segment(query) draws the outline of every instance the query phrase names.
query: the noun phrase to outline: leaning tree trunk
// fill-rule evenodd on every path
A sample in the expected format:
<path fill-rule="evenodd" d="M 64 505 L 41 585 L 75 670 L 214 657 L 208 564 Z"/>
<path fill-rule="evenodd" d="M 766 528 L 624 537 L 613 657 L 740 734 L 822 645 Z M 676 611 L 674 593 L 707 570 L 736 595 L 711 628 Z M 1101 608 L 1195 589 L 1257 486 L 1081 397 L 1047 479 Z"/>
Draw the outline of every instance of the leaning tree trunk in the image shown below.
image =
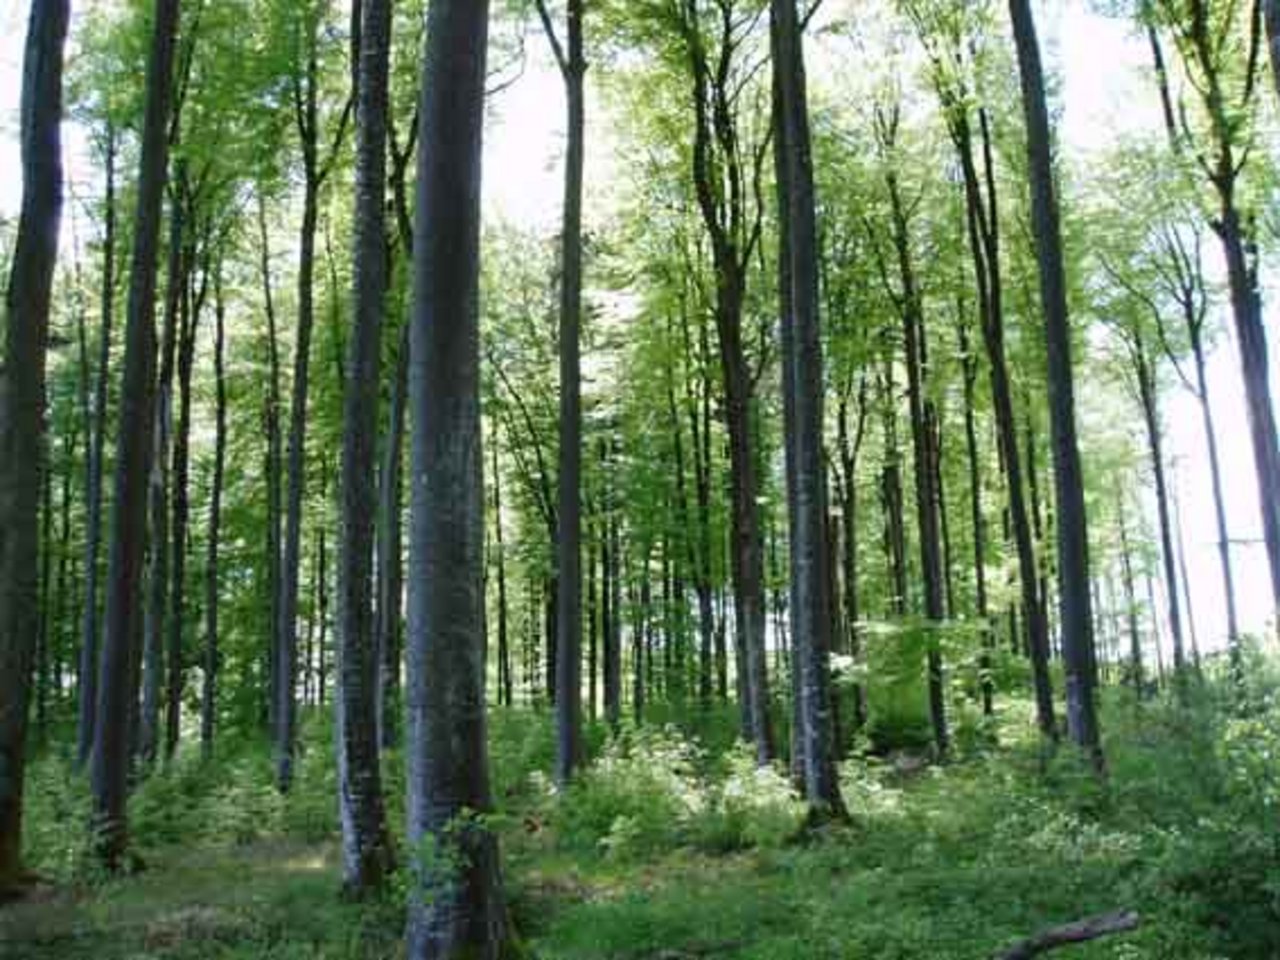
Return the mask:
<path fill-rule="evenodd" d="M 842 815 L 843 808 L 835 762 L 829 663 L 832 601 L 826 526 L 826 502 L 823 457 L 823 391 L 821 337 L 818 309 L 818 254 L 815 200 L 802 37 L 793 0 L 773 0 L 771 11 L 773 36 L 776 157 L 785 257 L 781 272 L 789 288 L 782 290 L 783 363 L 789 365 L 793 397 L 788 405 L 787 440 L 791 453 L 788 477 L 791 536 L 792 630 L 799 667 L 805 792 L 811 811 L 820 816 Z"/>
<path fill-rule="evenodd" d="M 1051 139 L 1038 40 L 1029 0 L 1010 0 L 1027 132 L 1033 231 L 1039 264 L 1042 306 L 1044 310 L 1057 523 L 1059 597 L 1069 737 L 1089 754 L 1100 770 L 1103 760 L 1091 674 L 1092 620 L 1089 587 L 1086 518 L 1082 473 L 1076 429 L 1071 344 L 1064 262 L 1051 152 Z"/>
<path fill-rule="evenodd" d="M 117 147 L 115 128 L 109 124 L 106 135 L 103 255 L 101 302 L 102 319 L 99 334 L 97 371 L 95 380 L 86 472 L 86 525 L 84 551 L 84 596 L 79 669 L 79 694 L 76 763 L 79 768 L 87 762 L 93 739 L 94 712 L 96 708 L 99 626 L 99 559 L 102 530 L 102 475 L 107 423 L 107 401 L 110 379 L 111 334 L 114 315 L 116 224 L 115 213 L 115 166 Z"/>
<path fill-rule="evenodd" d="M 341 528 L 338 595 L 339 682 L 336 707 L 340 817 L 342 832 L 344 886 L 350 894 L 365 895 L 380 886 L 389 867 L 389 845 L 380 772 L 377 709 L 378 656 L 374 632 L 371 564 L 377 503 L 372 470 L 376 447 L 381 335 L 387 284 L 387 248 L 385 238 L 386 152 L 391 0 L 363 0 L 359 63 L 353 297 L 353 329 L 349 339 L 345 385 L 341 489 Z"/>
<path fill-rule="evenodd" d="M 408 658 L 408 844 L 412 850 L 433 850 L 433 862 L 453 866 L 419 872 L 408 910 L 407 949 L 409 960 L 496 960 L 513 952 L 513 939 L 503 899 L 497 842 L 483 818 L 492 806 L 486 742 L 483 565 L 483 474 L 481 445 L 478 299 L 480 248 L 480 172 L 489 6 L 487 0 L 436 0 L 429 9 L 422 73 L 414 260 L 415 287 L 410 378 L 412 458 Z"/>
<path fill-rule="evenodd" d="M 0 701 L 5 706 L 0 712 L 0 899 L 20 885 L 24 770 L 33 646 L 39 614 L 36 600 L 45 377 L 50 308 L 63 190 L 60 132 L 62 97 L 63 52 L 69 17 L 68 0 L 48 0 L 31 6 L 25 50 L 20 132 L 23 181 L 23 198 L 7 294 L 4 365 L 0 372 Z"/>
<path fill-rule="evenodd" d="M 99 857 L 109 870 L 118 869 L 127 841 L 126 800 L 130 730 L 130 696 L 135 659 L 133 648 L 141 625 L 141 567 L 146 534 L 146 480 L 153 425 L 152 390 L 156 349 L 154 323 L 156 262 L 168 150 L 167 122 L 171 97 L 174 42 L 179 15 L 179 0 L 157 0 L 146 82 L 146 99 L 126 324 L 126 340 L 121 399 L 121 421 L 130 427 L 119 432 L 115 465 L 112 534 L 98 704 L 91 766 L 94 818 Z"/>

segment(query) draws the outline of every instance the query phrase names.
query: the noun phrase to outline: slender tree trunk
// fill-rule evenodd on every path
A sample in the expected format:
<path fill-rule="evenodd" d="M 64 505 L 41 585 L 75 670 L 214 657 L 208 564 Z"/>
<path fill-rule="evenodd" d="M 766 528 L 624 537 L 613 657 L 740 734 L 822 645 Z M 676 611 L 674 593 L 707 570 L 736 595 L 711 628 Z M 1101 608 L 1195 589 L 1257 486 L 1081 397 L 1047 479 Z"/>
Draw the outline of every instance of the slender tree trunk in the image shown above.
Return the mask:
<path fill-rule="evenodd" d="M 582 758 L 581 660 L 582 656 L 581 497 L 581 435 L 582 431 L 580 353 L 582 301 L 582 202 L 584 167 L 584 76 L 587 67 L 583 51 L 583 0 L 568 0 L 566 11 L 566 46 L 562 46 L 544 1 L 538 0 L 538 11 L 564 81 L 567 111 L 567 133 L 561 239 L 561 265 L 559 331 L 560 394 L 559 405 L 559 456 L 556 555 L 557 575 L 556 705 L 557 739 L 556 780 L 563 786 L 569 782 Z"/>
<path fill-rule="evenodd" d="M 7 293 L 4 366 L 0 371 L 0 702 L 6 706 L 0 712 L 0 901 L 23 882 L 21 859 L 24 774 L 32 643 L 38 626 L 36 571 L 38 567 L 38 529 L 49 318 L 63 191 L 60 129 L 62 101 L 63 51 L 70 14 L 67 0 L 49 0 L 32 5 L 27 27 L 20 123 L 23 198 Z"/>
<path fill-rule="evenodd" d="M 1280 0 L 1261 0 L 1268 47 L 1270 55 L 1273 82 L 1278 96 L 1280 96 Z"/>
<path fill-rule="evenodd" d="M 415 284 L 410 381 L 412 417 L 412 511 L 409 590 L 408 725 L 408 844 L 412 850 L 436 850 L 435 863 L 455 864 L 457 869 L 421 871 L 409 906 L 407 953 L 409 960 L 497 960 L 514 952 L 512 933 L 504 905 L 497 841 L 481 817 L 491 810 L 484 701 L 483 482 L 480 418 L 478 299 L 480 244 L 480 171 L 489 5 L 487 0 L 437 0 L 430 6 L 422 74 L 414 261 Z"/>
<path fill-rule="evenodd" d="M 606 509 L 605 516 L 607 547 L 607 577 L 610 615 L 604 635 L 603 678 L 603 700 L 605 720 L 616 735 L 620 728 L 622 704 L 622 647 L 621 643 L 622 627 L 622 568 L 618 513 L 619 505 L 615 501 L 614 479 L 610 475 L 606 481 Z M 614 469 L 615 457 L 614 444 L 611 440 L 606 469 L 609 474 Z"/>
<path fill-rule="evenodd" d="M 982 482 L 976 424 L 976 384 L 978 373 L 976 355 L 971 351 L 967 328 L 962 320 L 959 326 L 959 335 L 963 366 L 965 427 L 974 558 L 975 608 L 982 633 L 982 651 L 979 662 L 984 717 L 994 715 L 994 685 L 991 654 L 995 638 L 990 622 L 985 564 L 986 550 L 986 529 L 982 492 Z"/>
<path fill-rule="evenodd" d="M 381 338 L 388 275 L 385 216 L 388 85 L 392 17 L 390 0 L 362 0 L 358 71 L 357 158 L 353 253 L 353 328 L 348 339 L 341 476 L 341 526 L 338 597 L 339 678 L 336 718 L 344 887 L 350 895 L 365 896 L 380 887 L 391 864 L 379 763 L 378 694 L 379 659 L 373 617 L 372 562 L 378 498 L 370 465 L 375 459 Z"/>
<path fill-rule="evenodd" d="M 225 304 L 222 292 L 222 263 L 219 257 L 214 276 L 215 316 L 214 346 L 215 411 L 214 462 L 206 550 L 205 587 L 205 650 L 201 718 L 201 751 L 206 760 L 212 757 L 216 725 L 218 680 L 221 657 L 219 647 L 219 563 L 222 501 L 225 470 L 227 426 L 227 400 L 225 358 Z"/>
<path fill-rule="evenodd" d="M 266 466 L 267 533 L 266 540 L 270 622 L 268 626 L 264 701 L 269 728 L 274 732 L 276 724 L 276 699 L 275 688 L 279 656 L 280 602 L 282 593 L 281 544 L 282 514 L 282 445 L 280 429 L 281 397 L 279 347 L 270 264 L 270 253 L 266 221 L 265 201 L 259 192 L 258 203 L 258 220 L 260 240 L 260 268 L 267 328 L 268 385 L 266 400 L 265 423 L 267 447 Z"/>
<path fill-rule="evenodd" d="M 498 669 L 499 703 L 508 707 L 513 706 L 513 688 L 509 633 L 509 621 L 504 538 L 502 516 L 501 474 L 499 469 L 497 443 L 492 445 L 493 499 L 495 538 L 495 553 L 497 570 L 498 612 Z"/>
<path fill-rule="evenodd" d="M 186 194 L 184 165 L 179 159 L 175 172 L 176 187 L 170 191 L 170 220 L 167 276 L 158 379 L 154 389 L 153 444 L 149 465 L 148 496 L 149 525 L 147 587 L 148 599 L 144 622 L 144 641 L 142 665 L 142 697 L 138 752 L 142 766 L 148 767 L 155 759 L 160 737 L 161 692 L 164 669 L 165 618 L 168 607 L 170 531 L 170 446 L 172 434 L 172 398 L 182 292 L 186 282 L 185 242 Z"/>
<path fill-rule="evenodd" d="M 98 685 L 99 615 L 99 558 L 102 533 L 102 475 L 107 423 L 107 403 L 110 380 L 111 336 L 114 316 L 116 224 L 115 209 L 115 167 L 117 144 L 115 126 L 109 123 L 106 132 L 103 255 L 101 301 L 102 318 L 99 332 L 97 372 L 95 381 L 86 473 L 86 521 L 84 564 L 84 597 L 79 668 L 79 694 L 76 763 L 79 768 L 87 762 L 92 742 Z"/>
<path fill-rule="evenodd" d="M 179 409 L 173 456 L 173 518 L 172 571 L 167 628 L 167 685 L 164 753 L 166 761 L 173 757 L 179 740 L 181 704 L 185 675 L 186 593 L 186 567 L 189 533 L 189 473 L 191 418 L 191 384 L 195 344 L 208 282 L 208 264 L 203 270 L 200 290 L 193 300 L 186 292 L 187 303 L 182 312 L 183 322 L 180 330 L 178 360 Z"/>
<path fill-rule="evenodd" d="M 379 507 L 380 521 L 377 540 L 377 574 L 376 642 L 379 666 L 377 701 L 377 722 L 379 742 L 383 749 L 390 749 L 399 742 L 400 677 L 402 654 L 402 510 L 403 494 L 402 471 L 409 350 L 409 325 L 406 321 L 399 337 L 384 460 L 380 476 Z M 500 627 L 505 629 L 505 607 L 500 613 Z M 502 573 L 500 553 L 500 578 Z"/>
<path fill-rule="evenodd" d="M 1134 352 L 1139 391 L 1155 487 L 1161 542 L 1161 551 L 1167 592 L 1169 620 L 1173 643 L 1174 669 L 1180 675 L 1186 665 L 1178 586 L 1176 558 L 1163 453 L 1162 434 L 1155 374 L 1140 334 L 1134 333 Z"/>
<path fill-rule="evenodd" d="M 1044 309 L 1057 522 L 1059 602 L 1065 672 L 1068 733 L 1072 740 L 1089 754 L 1099 771 L 1104 765 L 1090 668 L 1092 644 L 1086 518 L 1082 473 L 1076 431 L 1070 330 L 1057 198 L 1055 192 L 1049 124 L 1037 36 L 1029 0 L 1010 0 L 1027 130 L 1033 229 L 1040 269 L 1042 305 Z"/>
<path fill-rule="evenodd" d="M 157 0 L 146 80 L 146 99 L 126 324 L 126 342 L 121 397 L 121 421 L 130 427 L 119 432 L 115 462 L 112 535 L 107 583 L 107 598 L 91 767 L 94 819 L 99 858 L 109 870 L 119 869 L 127 841 L 126 792 L 129 758 L 131 681 L 137 659 L 133 651 L 142 626 L 141 578 L 146 529 L 146 493 L 148 457 L 152 441 L 155 350 L 154 317 L 157 251 L 168 153 L 167 125 L 172 93 L 171 75 L 179 9 L 178 0 Z"/>
<path fill-rule="evenodd" d="M 1143 697 L 1144 685 L 1141 636 L 1138 619 L 1138 610 L 1135 583 L 1123 495 L 1121 495 L 1118 504 L 1118 517 L 1121 545 L 1122 573 L 1130 644 L 1129 667 L 1129 680 L 1138 696 Z"/>

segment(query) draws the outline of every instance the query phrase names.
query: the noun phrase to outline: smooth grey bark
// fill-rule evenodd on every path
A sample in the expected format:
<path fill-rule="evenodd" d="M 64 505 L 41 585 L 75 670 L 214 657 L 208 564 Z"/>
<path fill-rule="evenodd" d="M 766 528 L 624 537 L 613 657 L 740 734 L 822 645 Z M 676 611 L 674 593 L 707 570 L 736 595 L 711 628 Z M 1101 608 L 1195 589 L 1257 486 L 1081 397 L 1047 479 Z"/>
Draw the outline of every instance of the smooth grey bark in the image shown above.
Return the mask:
<path fill-rule="evenodd" d="M 786 441 L 792 452 L 787 479 L 792 551 L 790 570 L 792 592 L 791 623 L 798 663 L 805 793 L 812 815 L 823 818 L 844 814 L 835 760 L 829 659 L 832 621 L 823 442 L 823 365 L 819 311 L 816 211 L 802 37 L 794 0 L 773 0 L 771 5 L 774 94 L 775 150 L 785 261 L 782 265 L 783 294 L 783 363 L 789 367 L 792 396 L 787 412 Z"/>
<path fill-rule="evenodd" d="M 420 852 L 409 887 L 407 942 L 408 960 L 493 960 L 513 954 L 514 939 L 504 904 L 497 841 L 482 818 L 492 807 L 486 739 L 483 556 L 484 509 L 479 360 L 480 178 L 489 0 L 436 0 L 430 5 L 422 67 L 410 377 L 412 455 L 408 649 L 407 830 L 409 848 Z"/>
<path fill-rule="evenodd" d="M 352 329 L 347 344 L 340 493 L 341 529 L 338 581 L 338 686 L 335 712 L 338 753 L 339 803 L 342 838 L 344 887 L 349 895 L 363 896 L 379 888 L 391 864 L 379 761 L 378 690 L 379 664 L 373 612 L 372 563 L 377 502 L 373 472 L 368 468 L 375 461 L 381 340 L 388 272 L 385 230 L 386 159 L 391 0 L 362 0 L 356 126 L 356 176 L 353 253 Z"/>
<path fill-rule="evenodd" d="M 126 341 L 120 402 L 122 422 L 130 427 L 119 431 L 115 464 L 112 534 L 108 571 L 106 608 L 91 766 L 94 823 L 98 856 L 109 871 L 118 869 L 127 844 L 126 796 L 129 756 L 132 675 L 136 672 L 135 642 L 141 631 L 141 574 L 146 531 L 146 484 L 154 414 L 152 393 L 156 350 L 154 320 L 157 251 L 169 144 L 166 130 L 172 94 L 171 79 L 179 11 L 179 0 L 156 0 L 146 80 L 146 98 L 126 321 Z"/>
<path fill-rule="evenodd" d="M 0 705 L 0 824 L 0 901 L 20 886 L 24 775 L 33 645 L 39 622 L 36 579 L 39 559 L 38 523 L 44 441 L 43 416 L 51 297 L 63 196 L 63 178 L 60 128 L 63 93 L 63 53 L 69 18 L 68 0 L 51 0 L 31 5 L 24 53 L 20 121 L 23 197 L 6 299 L 4 368 L 0 368 L 0 533 Z"/>
<path fill-rule="evenodd" d="M 1104 764 L 1091 674 L 1092 620 L 1089 586 L 1087 522 L 1075 416 L 1074 385 L 1065 272 L 1051 149 L 1051 138 L 1038 40 L 1029 0 L 1009 0 L 1019 67 L 1026 129 L 1033 230 L 1039 268 L 1042 306 L 1044 313 L 1057 528 L 1059 603 L 1069 735 L 1101 771 Z"/>
<path fill-rule="evenodd" d="M 114 317 L 116 242 L 115 166 L 117 153 L 117 135 L 114 125 L 108 123 L 104 148 L 105 185 L 100 326 L 86 467 L 86 509 L 84 555 L 84 593 L 81 635 L 76 761 L 78 768 L 87 762 L 92 744 L 97 691 L 100 620 L 99 601 L 99 559 L 102 534 L 102 475 L 107 423 L 107 404 L 110 381 L 111 336 Z"/>
<path fill-rule="evenodd" d="M 218 678 L 220 665 L 219 636 L 220 537 L 227 436 L 227 399 L 225 357 L 225 303 L 222 290 L 222 262 L 220 254 L 213 277 L 215 318 L 214 339 L 215 420 L 213 473 L 212 477 L 206 548 L 204 617 L 205 621 L 205 648 L 201 705 L 201 751 L 206 760 L 212 757 L 216 730 Z"/>
<path fill-rule="evenodd" d="M 584 76 L 587 68 L 583 48 L 583 0 L 567 0 L 564 43 L 559 37 L 544 0 L 537 0 L 537 7 L 545 33 L 562 76 L 566 93 L 567 127 L 561 238 L 559 340 L 560 377 L 556 562 L 557 569 L 556 708 L 557 733 L 556 780 L 563 786 L 569 782 L 582 759 L 581 661 L 582 657 L 581 494 L 581 465 L 582 427 L 580 350 L 582 303 L 582 203 L 584 168 Z"/>

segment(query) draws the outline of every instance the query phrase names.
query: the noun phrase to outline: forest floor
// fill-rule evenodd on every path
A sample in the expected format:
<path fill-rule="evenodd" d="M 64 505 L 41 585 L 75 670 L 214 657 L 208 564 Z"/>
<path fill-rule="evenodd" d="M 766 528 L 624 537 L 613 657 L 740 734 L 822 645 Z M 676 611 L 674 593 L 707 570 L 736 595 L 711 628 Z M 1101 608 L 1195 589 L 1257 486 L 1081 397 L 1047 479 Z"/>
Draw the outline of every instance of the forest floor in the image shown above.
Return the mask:
<path fill-rule="evenodd" d="M 497 723 L 496 782 L 510 809 L 499 818 L 512 915 L 534 957 L 627 960 L 842 958 L 983 958 L 1047 926 L 1125 907 L 1142 915 L 1138 930 L 1067 950 L 1072 959 L 1280 958 L 1280 773 L 1274 761 L 1280 741 L 1280 710 L 1269 708 L 1246 719 L 1220 717 L 1212 706 L 1190 711 L 1159 703 L 1108 710 L 1109 780 L 1101 786 L 1068 758 L 1048 762 L 1027 743 L 967 748 L 959 759 L 939 767 L 861 759 L 846 765 L 843 782 L 852 823 L 817 835 L 796 836 L 793 804 L 770 782 L 742 778 L 736 761 L 720 767 L 718 800 L 706 793 L 711 762 L 674 733 L 635 739 L 628 752 L 608 752 L 577 794 L 552 799 L 536 769 L 545 744 L 537 737 L 515 746 L 500 739 L 512 725 Z M 0 910 L 0 958 L 11 960 L 162 958 L 394 958 L 401 955 L 402 889 L 376 905 L 343 903 L 337 895 L 339 870 L 320 742 L 313 741 L 315 771 L 301 777 L 293 807 L 271 806 L 269 785 L 210 791 L 205 775 L 157 774 L 169 783 L 140 790 L 133 824 L 146 868 L 125 878 L 102 880 L 80 866 L 18 905 Z M 57 851 L 57 826 L 35 813 L 39 849 Z M 37 798 L 75 808 L 38 767 Z M 260 769 L 256 762 L 230 766 L 235 777 Z"/>

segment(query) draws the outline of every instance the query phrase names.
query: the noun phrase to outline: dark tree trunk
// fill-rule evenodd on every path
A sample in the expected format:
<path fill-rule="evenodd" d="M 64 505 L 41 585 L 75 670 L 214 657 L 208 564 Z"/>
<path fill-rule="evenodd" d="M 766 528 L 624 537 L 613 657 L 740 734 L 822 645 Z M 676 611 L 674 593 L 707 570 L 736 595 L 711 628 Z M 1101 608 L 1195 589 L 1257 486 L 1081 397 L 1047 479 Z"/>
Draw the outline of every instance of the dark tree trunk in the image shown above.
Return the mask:
<path fill-rule="evenodd" d="M 616 735 L 620 729 L 622 705 L 622 608 L 622 565 L 618 510 L 620 505 L 615 500 L 614 477 L 608 476 L 606 480 L 606 503 L 605 518 L 607 545 L 606 579 L 610 614 L 604 634 L 603 665 L 603 701 L 605 720 Z M 606 469 L 607 474 L 614 469 L 616 450 L 611 440 Z"/>
<path fill-rule="evenodd" d="M 1261 0 L 1261 4 L 1265 23 L 1266 35 L 1272 70 L 1272 76 L 1277 95 L 1280 96 L 1280 0 Z"/>
<path fill-rule="evenodd" d="M 597 593 L 597 534 L 595 522 L 588 525 L 587 576 L 587 601 L 586 610 L 588 629 L 587 675 L 588 705 L 588 718 L 593 722 L 597 719 L 598 709 L 598 660 L 600 609 Z"/>
<path fill-rule="evenodd" d="M 856 473 L 857 463 L 865 428 L 867 409 L 867 382 L 864 375 L 858 390 L 858 416 L 853 439 L 850 440 L 848 398 L 843 396 L 837 421 L 837 440 L 843 480 L 841 503 L 842 511 L 841 555 L 844 587 L 843 602 L 848 654 L 856 669 L 862 662 L 861 595 L 858 562 L 859 511 Z M 853 725 L 855 731 L 862 729 L 866 721 L 866 690 L 862 683 L 855 682 L 852 687 L 854 716 Z"/>
<path fill-rule="evenodd" d="M 402 512 L 403 494 L 402 471 L 409 350 L 409 325 L 406 321 L 398 339 L 391 407 L 382 468 L 380 475 L 379 508 L 380 521 L 377 533 L 377 572 L 376 643 L 379 667 L 377 695 L 377 723 L 379 743 L 383 749 L 390 749 L 399 743 L 400 682 L 402 654 L 402 596 L 403 574 L 402 549 Z M 500 628 L 505 630 L 505 607 L 500 612 Z M 500 586 L 502 577 L 501 554 L 499 554 Z"/>
<path fill-rule="evenodd" d="M 222 502 L 225 471 L 227 427 L 227 400 L 225 358 L 225 304 L 222 292 L 222 263 L 220 258 L 214 272 L 215 321 L 214 340 L 215 412 L 214 462 L 206 550 L 205 587 L 205 649 L 201 717 L 201 739 L 202 753 L 206 760 L 212 756 L 216 726 L 218 679 L 220 665 L 219 638 L 219 564 Z"/>
<path fill-rule="evenodd" d="M 1126 615 L 1130 644 L 1128 680 L 1140 698 L 1143 694 L 1144 686 L 1141 637 L 1139 626 L 1136 590 L 1126 519 L 1124 500 L 1122 494 L 1118 502 L 1118 517 L 1121 546 L 1122 575 L 1126 606 Z"/>
<path fill-rule="evenodd" d="M 379 764 L 378 689 L 379 663 L 373 616 L 372 562 L 377 503 L 373 472 L 369 469 L 375 458 L 381 337 L 388 272 L 385 227 L 386 155 L 391 14 L 391 0 L 362 0 L 358 71 L 357 156 L 353 253 L 352 325 L 346 362 L 341 479 L 341 530 L 338 587 L 339 681 L 335 714 L 338 745 L 338 768 L 344 887 L 350 895 L 364 896 L 380 887 L 391 863 Z"/>
<path fill-rule="evenodd" d="M 31 5 L 24 56 L 20 127 L 23 198 L 7 293 L 4 366 L 0 371 L 0 534 L 0 700 L 6 707 L 0 711 L 0 900 L 22 883 L 21 849 L 25 756 L 32 650 L 39 614 L 36 598 L 39 544 L 38 520 L 43 454 L 43 416 L 51 296 L 63 195 L 60 124 L 62 105 L 63 52 L 69 19 L 67 0 L 49 0 Z"/>
<path fill-rule="evenodd" d="M 131 725 L 130 701 L 137 660 L 134 648 L 142 626 L 141 579 L 146 529 L 147 470 L 153 430 L 153 387 L 156 351 L 154 321 L 157 253 L 168 152 L 167 124 L 172 93 L 171 75 L 179 11 L 178 0 L 157 0 L 146 80 L 146 102 L 126 322 L 126 339 L 121 398 L 121 421 L 130 427 L 119 432 L 115 462 L 112 534 L 108 572 L 104 631 L 91 767 L 93 805 L 98 854 L 108 870 L 119 869 L 127 840 L 126 801 Z"/>
<path fill-rule="evenodd" d="M 181 703 L 185 677 L 186 592 L 186 567 L 189 533 L 189 479 L 191 412 L 191 382 L 196 338 L 207 289 L 209 268 L 206 261 L 199 290 L 193 299 L 186 293 L 179 339 L 178 362 L 179 410 L 176 431 L 174 437 L 172 498 L 173 504 L 172 571 L 167 628 L 167 683 L 164 755 L 166 760 L 172 759 L 179 740 Z"/>
<path fill-rule="evenodd" d="M 1086 517 L 1082 475 L 1076 431 L 1070 331 L 1057 199 L 1055 192 L 1049 123 L 1037 37 L 1029 0 L 1010 0 L 1027 128 L 1033 231 L 1035 236 L 1044 312 L 1057 527 L 1059 600 L 1066 692 L 1068 733 L 1072 740 L 1089 754 L 1099 770 L 1103 762 L 1090 665 L 1092 648 Z"/>
<path fill-rule="evenodd" d="M 823 458 L 823 363 L 818 302 L 818 252 L 814 187 L 802 35 L 793 0 L 773 0 L 771 7 L 774 72 L 776 159 L 783 241 L 783 363 L 789 367 L 792 393 L 786 425 L 786 441 L 792 452 L 788 481 L 792 553 L 790 560 L 792 595 L 791 625 L 799 668 L 805 793 L 812 812 L 822 817 L 844 813 L 835 761 L 829 659 L 831 644 L 831 586 L 826 527 L 826 487 Z"/>
<path fill-rule="evenodd" d="M 508 707 L 513 706 L 513 685 L 509 633 L 509 621 L 504 538 L 502 516 L 501 476 L 498 461 L 496 440 L 492 447 L 493 499 L 495 537 L 495 553 L 497 572 L 498 612 L 498 671 L 499 703 Z"/>
<path fill-rule="evenodd" d="M 1169 620 L 1173 643 L 1174 669 L 1181 674 L 1186 663 L 1179 597 L 1177 566 L 1163 452 L 1163 435 L 1154 370 L 1143 337 L 1135 330 L 1132 335 L 1133 358 L 1154 481 L 1161 541 L 1161 551 L 1167 594 Z"/>
<path fill-rule="evenodd" d="M 167 279 L 163 317 L 159 375 L 154 389 L 153 444 L 149 464 L 148 492 L 149 534 L 147 545 L 147 605 L 144 622 L 144 642 L 142 664 L 142 698 L 138 750 L 139 760 L 145 768 L 155 760 L 160 738 L 161 691 L 164 668 L 164 628 L 168 602 L 170 533 L 170 445 L 172 433 L 172 397 L 180 313 L 188 266 L 185 256 L 186 183 L 184 164 L 179 159 L 175 172 L 176 187 L 170 191 L 170 219 Z"/>
<path fill-rule="evenodd" d="M 267 530 L 266 541 L 270 620 L 267 640 L 264 702 L 269 728 L 274 731 L 276 723 L 276 702 L 275 685 L 278 672 L 281 586 L 282 466 L 280 363 L 264 199 L 259 193 L 258 210 L 260 245 L 260 268 L 267 328 L 268 387 L 266 399 L 265 423 L 267 451 L 265 469 L 267 489 Z"/>
<path fill-rule="evenodd" d="M 584 77 L 587 65 L 583 53 L 583 0 L 568 0 L 566 11 L 566 46 L 562 46 L 544 0 L 538 0 L 538 10 L 566 88 L 567 130 L 562 219 L 559 336 L 559 455 L 556 554 L 557 582 L 556 699 L 557 738 L 556 779 L 563 786 L 569 782 L 582 759 L 581 661 L 582 657 L 581 494 L 581 437 L 582 431 L 580 353 L 582 301 L 582 203 L 584 164 Z"/>
<path fill-rule="evenodd" d="M 975 353 L 971 350 L 967 327 L 962 318 L 958 328 L 963 367 L 965 427 L 974 558 L 975 610 L 982 633 L 982 651 L 979 662 L 983 709 L 984 715 L 990 717 L 994 712 L 994 683 L 992 673 L 991 651 L 994 645 L 994 634 L 990 623 L 985 565 L 986 547 L 986 529 L 982 493 L 982 484 L 976 424 L 976 385 L 978 373 L 978 362 Z"/>
<path fill-rule="evenodd" d="M 101 301 L 102 320 L 99 332 L 97 372 L 95 380 L 86 474 L 86 521 L 84 563 L 84 597 L 79 668 L 79 697 L 76 762 L 80 768 L 87 762 L 92 742 L 98 685 L 99 615 L 99 558 L 102 533 L 102 475 L 107 423 L 107 403 L 110 380 L 110 349 L 114 314 L 116 225 L 115 210 L 115 166 L 117 147 L 115 127 L 109 124 L 106 133 L 103 255 Z"/>
<path fill-rule="evenodd" d="M 24 55 L 20 127 L 23 197 L 6 299 L 4 368 L 0 368 L 0 701 L 7 705 L 0 713 L 0 901 L 24 881 L 21 862 L 24 770 L 33 646 L 40 619 L 36 581 L 40 552 L 38 523 L 44 450 L 43 421 L 51 296 L 63 197 L 61 130 L 63 55 L 70 8 L 66 0 L 52 0 L 31 6 Z"/>
<path fill-rule="evenodd" d="M 495 960 L 513 953 L 513 939 L 503 900 L 497 841 L 480 817 L 491 810 L 484 699 L 483 482 L 480 418 L 478 294 L 480 246 L 480 171 L 489 5 L 487 0 L 436 0 L 429 9 L 422 74 L 414 261 L 415 286 L 410 377 L 412 420 L 412 511 L 409 584 L 408 727 L 408 844 L 412 850 L 428 849 L 458 869 L 420 871 L 409 907 L 406 951 L 410 960 Z"/>

